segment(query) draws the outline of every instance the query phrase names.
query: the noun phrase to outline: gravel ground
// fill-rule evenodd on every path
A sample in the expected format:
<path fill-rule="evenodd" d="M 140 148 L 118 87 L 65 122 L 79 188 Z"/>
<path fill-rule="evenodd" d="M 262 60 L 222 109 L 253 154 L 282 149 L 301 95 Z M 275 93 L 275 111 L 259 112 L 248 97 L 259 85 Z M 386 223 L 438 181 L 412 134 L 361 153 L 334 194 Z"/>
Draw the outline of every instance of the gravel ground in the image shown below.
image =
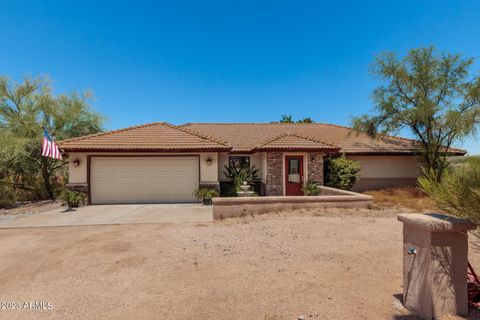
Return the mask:
<path fill-rule="evenodd" d="M 35 201 L 20 203 L 16 206 L 11 208 L 0 208 L 0 221 L 9 221 L 13 220 L 22 216 L 27 216 L 41 213 L 53 210 L 62 207 L 62 202 L 53 200 L 45 200 L 41 201 Z"/>
<path fill-rule="evenodd" d="M 396 221 L 395 211 L 360 210 L 352 211 L 330 209 L 326 211 L 299 211 L 201 224 L 160 224 L 41 228 L 0 230 L 0 301 L 29 301 L 52 302 L 53 310 L 0 310 L 0 319 L 296 319 L 302 314 L 307 319 L 411 319 L 396 298 L 402 291 L 402 224 Z"/>

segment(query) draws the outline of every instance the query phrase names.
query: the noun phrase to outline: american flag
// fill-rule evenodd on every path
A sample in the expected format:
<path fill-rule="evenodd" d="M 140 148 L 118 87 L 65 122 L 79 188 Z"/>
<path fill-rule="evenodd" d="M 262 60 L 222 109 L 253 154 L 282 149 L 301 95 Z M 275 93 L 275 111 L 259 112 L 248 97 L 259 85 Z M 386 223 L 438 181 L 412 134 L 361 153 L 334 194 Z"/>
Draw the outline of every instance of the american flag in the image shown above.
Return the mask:
<path fill-rule="evenodd" d="M 44 129 L 44 135 L 42 147 L 42 156 L 46 157 L 50 157 L 52 158 L 61 160 L 62 158 L 61 154 L 58 147 L 54 141 L 52 137 L 51 137 L 46 129 Z"/>

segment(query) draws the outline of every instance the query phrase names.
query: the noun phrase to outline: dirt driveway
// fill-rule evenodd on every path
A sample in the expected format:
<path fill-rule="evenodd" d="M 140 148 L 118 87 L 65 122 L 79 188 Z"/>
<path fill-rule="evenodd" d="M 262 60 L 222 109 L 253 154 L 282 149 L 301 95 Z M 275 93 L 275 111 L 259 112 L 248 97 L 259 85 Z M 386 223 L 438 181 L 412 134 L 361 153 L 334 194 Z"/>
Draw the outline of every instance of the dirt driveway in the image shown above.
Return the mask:
<path fill-rule="evenodd" d="M 50 211 L 29 215 L 0 215 L 0 228 L 15 227 L 35 227 L 58 226 L 90 225 L 109 224 L 142 223 L 168 223 L 191 222 L 207 222 L 213 219 L 211 206 L 204 206 L 197 204 L 140 204 L 136 205 L 95 205 L 87 206 L 75 209 L 67 209 L 64 207 L 56 208 Z"/>
<path fill-rule="evenodd" d="M 0 319 L 270 319 L 296 319 L 302 314 L 307 319 L 411 319 L 395 297 L 402 292 L 402 260 L 401 225 L 394 216 L 382 216 L 384 212 L 323 212 L 312 211 L 289 213 L 226 221 L 191 224 L 141 224 L 22 229 L 0 229 L 0 301 L 34 301 L 52 304 L 52 310 L 0 310 Z"/>

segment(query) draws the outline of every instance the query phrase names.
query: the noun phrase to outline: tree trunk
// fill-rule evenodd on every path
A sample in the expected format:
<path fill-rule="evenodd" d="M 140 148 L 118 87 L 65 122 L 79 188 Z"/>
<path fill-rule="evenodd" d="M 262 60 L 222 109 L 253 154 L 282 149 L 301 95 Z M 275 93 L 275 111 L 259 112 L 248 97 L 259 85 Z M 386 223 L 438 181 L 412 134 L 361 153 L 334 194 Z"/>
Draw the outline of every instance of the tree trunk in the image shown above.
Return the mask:
<path fill-rule="evenodd" d="M 55 197 L 53 187 L 50 180 L 51 174 L 49 167 L 48 160 L 44 159 L 43 161 L 42 170 L 42 177 L 44 181 L 45 190 L 46 190 L 48 198 L 53 200 Z"/>

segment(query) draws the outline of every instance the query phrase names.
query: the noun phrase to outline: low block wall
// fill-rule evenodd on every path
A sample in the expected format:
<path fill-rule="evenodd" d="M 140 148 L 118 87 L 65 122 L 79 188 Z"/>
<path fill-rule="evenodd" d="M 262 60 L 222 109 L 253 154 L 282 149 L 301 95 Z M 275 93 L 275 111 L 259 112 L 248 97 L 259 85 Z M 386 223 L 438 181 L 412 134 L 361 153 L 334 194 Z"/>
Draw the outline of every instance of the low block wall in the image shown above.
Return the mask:
<path fill-rule="evenodd" d="M 344 208 L 370 208 L 372 205 L 372 197 L 352 192 L 321 186 L 321 195 L 317 196 L 278 196 L 256 197 L 217 198 L 213 198 L 213 219 L 218 220 L 235 217 L 260 214 L 270 212 L 308 208 L 325 208 L 329 207 Z"/>

